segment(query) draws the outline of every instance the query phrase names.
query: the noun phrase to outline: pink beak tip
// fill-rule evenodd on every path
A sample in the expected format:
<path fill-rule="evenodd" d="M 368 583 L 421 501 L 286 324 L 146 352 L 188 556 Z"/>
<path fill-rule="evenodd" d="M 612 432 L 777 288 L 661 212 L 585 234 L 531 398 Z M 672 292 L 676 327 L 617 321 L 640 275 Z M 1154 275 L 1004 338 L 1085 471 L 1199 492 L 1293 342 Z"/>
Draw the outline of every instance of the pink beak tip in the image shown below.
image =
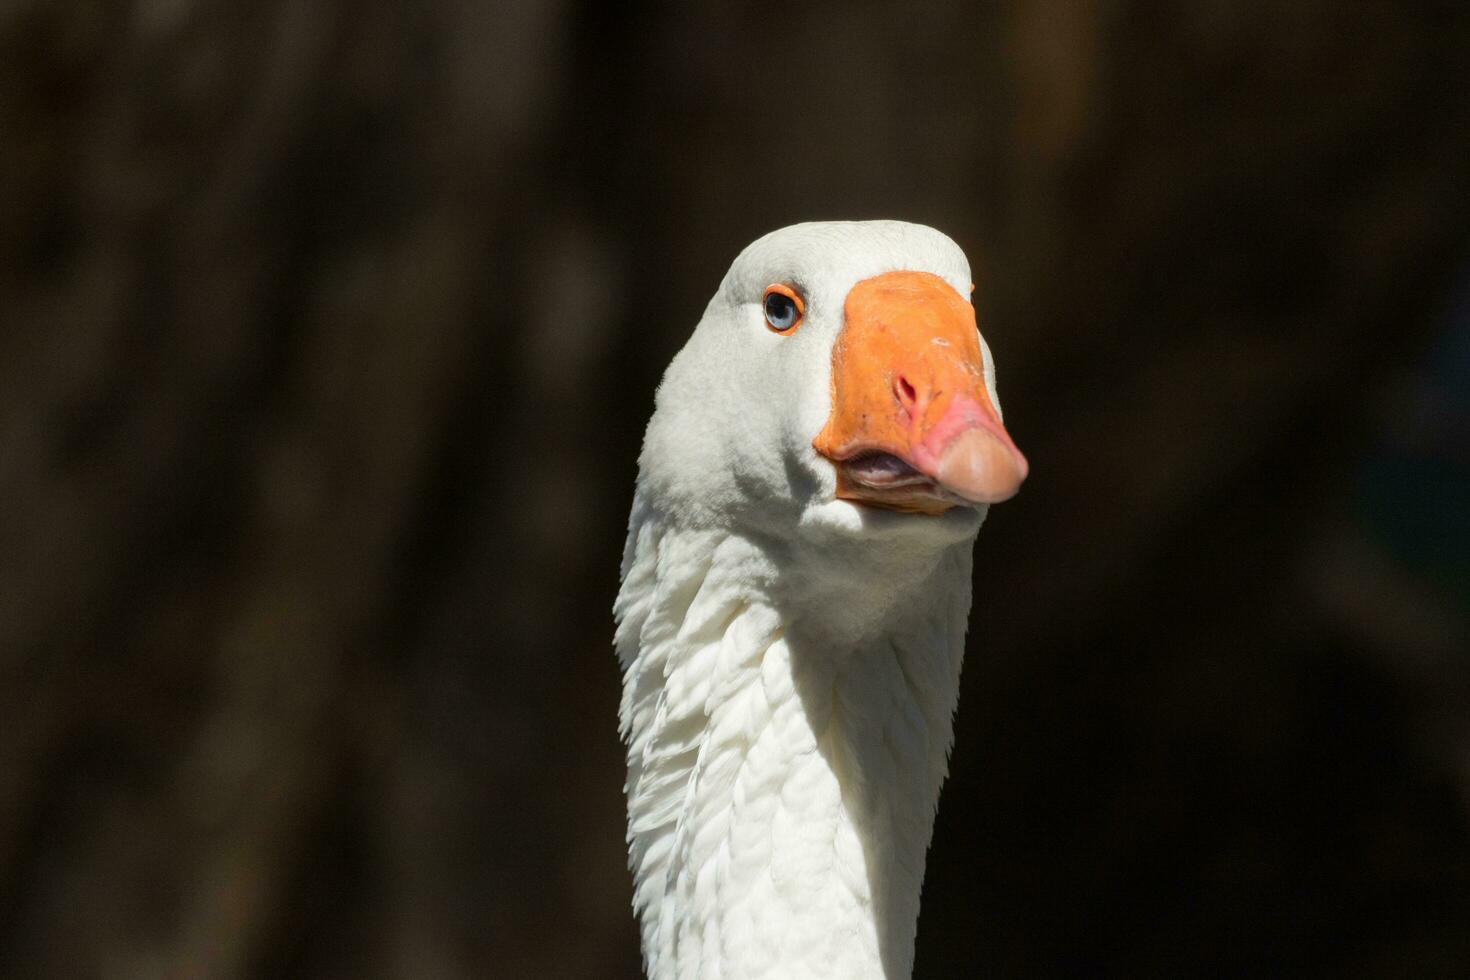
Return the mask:
<path fill-rule="evenodd" d="M 1014 496 L 1029 472 L 1029 463 L 1009 439 L 985 426 L 966 429 L 954 437 L 942 451 L 935 477 L 944 488 L 974 503 L 997 503 Z"/>

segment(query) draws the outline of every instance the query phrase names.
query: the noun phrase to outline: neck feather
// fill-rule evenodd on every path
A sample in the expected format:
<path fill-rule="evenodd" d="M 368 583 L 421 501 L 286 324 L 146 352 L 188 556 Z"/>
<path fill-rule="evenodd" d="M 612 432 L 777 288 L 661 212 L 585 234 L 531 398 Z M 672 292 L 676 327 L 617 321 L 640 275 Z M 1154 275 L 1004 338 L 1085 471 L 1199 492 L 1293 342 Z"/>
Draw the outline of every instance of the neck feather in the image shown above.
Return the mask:
<path fill-rule="evenodd" d="M 949 751 L 970 592 L 970 548 L 967 540 L 906 569 L 912 588 L 881 587 L 791 604 L 792 560 L 783 548 L 726 532 L 679 529 L 643 505 L 635 505 L 617 607 L 617 644 L 624 675 L 621 727 L 628 749 L 629 846 L 646 968 L 652 980 L 694 978 L 900 978 L 909 976 L 925 857 Z M 831 615 L 876 593 L 888 604 L 860 636 L 833 628 Z M 850 574 L 832 579 L 861 583 Z"/>

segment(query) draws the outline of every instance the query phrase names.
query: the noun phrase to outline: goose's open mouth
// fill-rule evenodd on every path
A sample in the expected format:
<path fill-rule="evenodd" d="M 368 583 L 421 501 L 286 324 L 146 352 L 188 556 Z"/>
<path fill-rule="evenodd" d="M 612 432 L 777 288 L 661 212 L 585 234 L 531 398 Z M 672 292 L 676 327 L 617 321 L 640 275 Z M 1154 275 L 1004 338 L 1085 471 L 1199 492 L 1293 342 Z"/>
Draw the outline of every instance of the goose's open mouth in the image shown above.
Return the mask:
<path fill-rule="evenodd" d="M 936 515 L 956 506 L 972 507 L 976 504 L 948 490 L 898 456 L 881 450 L 867 449 L 835 463 L 838 479 L 838 496 L 859 503 L 900 511 Z"/>
<path fill-rule="evenodd" d="M 840 463 L 852 479 L 864 485 L 877 489 L 927 482 L 931 481 L 898 456 L 878 450 L 866 450 Z"/>

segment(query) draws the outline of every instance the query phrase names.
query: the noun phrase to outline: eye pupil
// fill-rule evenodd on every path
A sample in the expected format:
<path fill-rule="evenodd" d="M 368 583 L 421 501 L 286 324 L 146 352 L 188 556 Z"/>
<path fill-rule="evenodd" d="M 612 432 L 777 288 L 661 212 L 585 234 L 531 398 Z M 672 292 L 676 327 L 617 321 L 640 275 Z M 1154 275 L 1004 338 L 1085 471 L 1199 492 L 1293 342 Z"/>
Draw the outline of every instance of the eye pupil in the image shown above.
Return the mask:
<path fill-rule="evenodd" d="M 769 323 L 778 330 L 789 329 L 797 320 L 797 308 L 794 300 L 790 297 L 778 292 L 772 292 L 765 297 L 764 308 L 765 314 Z"/>

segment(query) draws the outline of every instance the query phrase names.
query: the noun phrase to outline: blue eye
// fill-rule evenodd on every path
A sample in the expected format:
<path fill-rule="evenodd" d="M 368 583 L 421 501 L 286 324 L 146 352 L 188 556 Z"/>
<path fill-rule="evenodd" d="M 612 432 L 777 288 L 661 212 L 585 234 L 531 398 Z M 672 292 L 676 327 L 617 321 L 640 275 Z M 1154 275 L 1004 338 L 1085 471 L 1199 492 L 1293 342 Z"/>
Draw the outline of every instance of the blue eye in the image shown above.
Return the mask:
<path fill-rule="evenodd" d="M 766 317 L 771 326 L 778 330 L 786 330 L 795 324 L 798 314 L 795 303 L 791 298 L 779 293 L 770 293 L 765 300 L 765 311 Z"/>
<path fill-rule="evenodd" d="M 774 284 L 766 288 L 763 300 L 763 307 L 765 318 L 769 327 L 776 332 L 785 334 L 791 332 L 801 321 L 804 309 L 800 296 L 790 287 L 783 284 Z"/>

